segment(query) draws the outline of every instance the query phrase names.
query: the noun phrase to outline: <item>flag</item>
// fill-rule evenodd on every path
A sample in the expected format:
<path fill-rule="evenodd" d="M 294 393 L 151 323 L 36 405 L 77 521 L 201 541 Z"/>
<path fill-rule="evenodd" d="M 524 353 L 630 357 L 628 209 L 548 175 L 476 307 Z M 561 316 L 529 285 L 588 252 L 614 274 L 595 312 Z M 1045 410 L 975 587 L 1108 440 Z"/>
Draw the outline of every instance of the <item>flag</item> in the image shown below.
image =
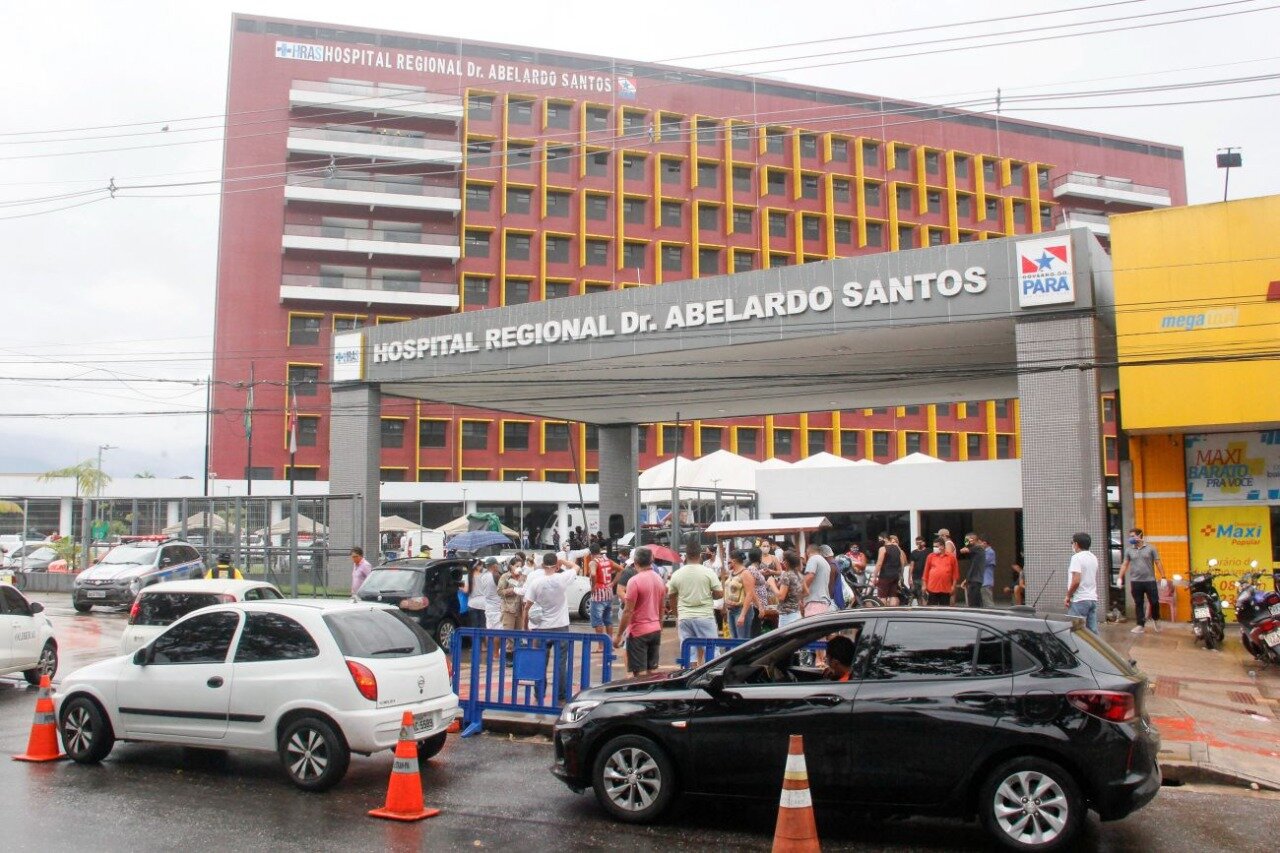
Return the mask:
<path fill-rule="evenodd" d="M 251 438 L 253 425 L 254 389 L 251 381 L 248 389 L 245 406 L 244 417 L 244 428 L 246 439 Z"/>
<path fill-rule="evenodd" d="M 289 427 L 289 452 L 291 456 L 297 453 L 297 435 L 298 421 L 296 392 L 291 388 L 289 393 L 290 401 L 290 405 L 288 417 Z"/>

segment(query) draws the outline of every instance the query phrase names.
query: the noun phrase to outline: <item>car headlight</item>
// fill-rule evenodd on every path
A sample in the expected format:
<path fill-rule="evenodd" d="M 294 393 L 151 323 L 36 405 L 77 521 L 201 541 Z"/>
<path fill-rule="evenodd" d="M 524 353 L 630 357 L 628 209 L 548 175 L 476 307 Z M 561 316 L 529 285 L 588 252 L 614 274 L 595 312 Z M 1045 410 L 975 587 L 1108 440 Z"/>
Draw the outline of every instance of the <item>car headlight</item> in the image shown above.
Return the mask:
<path fill-rule="evenodd" d="M 601 703 L 598 701 L 578 701 L 567 704 L 560 714 L 559 722 L 564 723 L 574 723 L 579 721 L 585 717 L 591 711 Z"/>

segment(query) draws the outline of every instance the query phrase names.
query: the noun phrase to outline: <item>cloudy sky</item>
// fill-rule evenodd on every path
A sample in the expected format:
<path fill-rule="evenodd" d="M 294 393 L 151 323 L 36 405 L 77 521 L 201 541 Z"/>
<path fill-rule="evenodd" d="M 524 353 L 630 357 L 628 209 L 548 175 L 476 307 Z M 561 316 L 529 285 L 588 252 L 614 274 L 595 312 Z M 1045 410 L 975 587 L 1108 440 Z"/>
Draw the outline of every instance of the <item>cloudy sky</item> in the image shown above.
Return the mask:
<path fill-rule="evenodd" d="M 1007 94 L 1060 93 L 1246 78 L 1259 80 L 1084 101 L 1076 96 L 1020 117 L 1183 145 L 1191 204 L 1221 199 L 1222 177 L 1213 160 L 1218 147 L 1241 146 L 1246 166 L 1231 175 L 1232 198 L 1280 193 L 1280 97 L 1260 97 L 1280 92 L 1280 46 L 1256 34 L 1280 32 L 1280 7 L 1260 0 L 1209 3 L 1202 0 L 1010 0 L 980 4 L 932 0 L 790 4 L 747 0 L 626 4 L 559 0 L 555 2 L 284 2 L 46 2 L 8 3 L 0 9 L 3 125 L 0 137 L 0 472 L 38 472 L 92 457 L 101 443 L 116 446 L 104 459 L 107 472 L 119 478 L 147 470 L 160 476 L 199 475 L 202 463 L 204 388 L 194 383 L 209 373 L 218 203 L 215 185 L 197 183 L 218 178 L 230 18 L 232 11 L 551 48 L 744 72 L 771 71 L 787 79 L 866 93 L 938 102 L 990 95 L 999 86 Z M 115 198 L 81 205 L 112 180 L 117 184 L 196 181 L 172 198 Z M 912 57 L 925 48 L 892 46 L 963 35 L 982 35 L 1005 45 Z M 1020 18 L 913 32 L 915 28 L 1014 16 Z M 1187 23 L 1120 30 L 1116 28 L 1182 19 Z M 1210 102 L 1141 108 L 1138 104 L 1194 100 Z M 1035 40 L 1063 33 L 1089 33 L 1067 39 Z M 780 45 L 769 52 L 724 53 Z M 165 124 L 188 132 L 160 135 Z M 90 411 L 107 417 L 62 417 Z"/>

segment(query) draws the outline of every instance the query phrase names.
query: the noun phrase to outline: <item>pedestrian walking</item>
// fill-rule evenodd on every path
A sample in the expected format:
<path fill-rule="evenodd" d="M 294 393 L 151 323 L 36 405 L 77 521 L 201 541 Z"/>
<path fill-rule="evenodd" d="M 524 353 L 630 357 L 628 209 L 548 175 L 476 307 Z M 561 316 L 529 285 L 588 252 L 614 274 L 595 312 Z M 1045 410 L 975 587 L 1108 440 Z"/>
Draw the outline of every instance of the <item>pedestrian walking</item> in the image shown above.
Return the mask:
<path fill-rule="evenodd" d="M 804 586 L 803 616 L 812 616 L 827 612 L 832 608 L 832 600 L 830 594 L 832 567 L 823 555 L 820 546 L 811 542 L 807 548 L 807 560 L 804 566 L 803 582 Z"/>
<path fill-rule="evenodd" d="M 1129 533 L 1119 577 L 1121 587 L 1128 578 L 1135 609 L 1137 625 L 1130 632 L 1142 635 L 1149 614 L 1153 630 L 1160 632 L 1159 584 L 1156 576 L 1162 581 L 1166 579 L 1165 571 L 1157 550 L 1152 546 L 1145 543 L 1143 531 L 1134 527 Z"/>
<path fill-rule="evenodd" d="M 923 537 L 917 537 L 914 541 L 915 547 L 908 555 L 909 561 L 905 567 L 905 584 L 911 589 L 917 601 L 924 602 L 923 587 L 923 580 L 925 564 L 931 552 Z"/>
<path fill-rule="evenodd" d="M 964 576 L 966 597 L 966 605 L 971 608 L 983 608 L 982 593 L 983 580 L 986 566 L 986 549 L 981 537 L 975 533 L 968 533 L 965 538 L 965 545 L 960 552 L 966 562 L 966 571 Z"/>
<path fill-rule="evenodd" d="M 1069 564 L 1069 584 L 1064 604 L 1069 614 L 1084 618 L 1087 627 L 1096 633 L 1098 625 L 1097 620 L 1097 575 L 1098 559 L 1090 550 L 1092 537 L 1087 533 L 1077 533 L 1071 538 L 1074 552 Z"/>
<path fill-rule="evenodd" d="M 766 580 L 759 566 L 760 548 L 751 548 L 746 553 L 746 562 L 743 574 L 744 592 L 744 604 L 739 619 L 739 636 L 756 637 L 762 632 L 764 618 L 768 615 L 771 608 Z"/>
<path fill-rule="evenodd" d="M 502 604 L 502 616 L 501 627 L 506 630 L 519 630 L 525 583 L 523 560 L 518 554 L 508 562 L 506 571 L 498 581 L 497 588 Z M 506 652 L 509 661 L 514 647 L 514 641 L 508 641 Z"/>
<path fill-rule="evenodd" d="M 626 643 L 628 673 L 634 676 L 656 672 L 659 665 L 663 605 L 667 596 L 666 586 L 653 569 L 652 551 L 645 547 L 639 547 L 633 553 L 636 572 L 626 585 L 626 603 L 614 642 L 615 649 Z"/>
<path fill-rule="evenodd" d="M 800 572 L 801 566 L 799 555 L 792 551 L 786 551 L 782 557 L 783 567 L 777 576 L 767 578 L 767 583 L 777 599 L 778 614 L 778 627 L 782 628 L 801 618 L 801 606 L 803 599 L 804 582 Z"/>
<path fill-rule="evenodd" d="M 726 616 L 730 638 L 745 638 L 749 636 L 745 628 L 740 626 L 740 620 L 745 606 L 749 607 L 744 576 L 746 572 L 746 552 L 738 550 L 731 553 L 729 559 L 728 576 L 724 583 Z"/>
<path fill-rule="evenodd" d="M 493 557 L 485 559 L 484 567 L 478 576 L 476 585 L 480 592 L 484 617 L 484 627 L 490 629 L 500 629 L 502 625 L 502 616 L 503 610 L 502 599 L 498 592 L 497 584 L 501 574 L 501 567 L 497 559 Z"/>
<path fill-rule="evenodd" d="M 591 583 L 589 607 L 590 625 L 597 634 L 610 634 L 613 623 L 613 566 L 608 557 L 602 553 L 600 545 L 596 542 L 591 545 L 585 567 L 585 573 Z"/>
<path fill-rule="evenodd" d="M 989 542 L 984 542 L 985 547 L 984 564 L 984 570 L 981 591 L 982 603 L 984 607 L 991 608 L 995 606 L 994 595 L 995 574 L 997 559 L 996 552 Z"/>
<path fill-rule="evenodd" d="M 877 594 L 881 601 L 889 606 L 897 606 L 899 602 L 899 592 L 904 556 L 900 547 L 892 541 L 888 532 L 879 535 L 879 546 L 876 563 L 872 571 L 872 580 L 875 584 Z"/>
<path fill-rule="evenodd" d="M 944 540 L 940 537 L 934 540 L 932 551 L 926 560 L 922 582 L 927 596 L 927 603 L 931 606 L 945 606 L 951 603 L 953 593 L 960 581 L 959 567 L 955 555 L 946 552 Z"/>
<path fill-rule="evenodd" d="M 361 547 L 357 546 L 352 548 L 350 553 L 353 566 L 351 590 L 353 596 L 356 595 L 360 587 L 368 577 L 372 570 L 372 566 L 364 557 L 364 553 Z"/>
<path fill-rule="evenodd" d="M 714 602 L 723 598 L 723 586 L 716 572 L 702 562 L 703 556 L 701 547 L 692 543 L 686 547 L 684 565 L 675 571 L 667 583 L 668 597 L 668 610 L 675 612 L 677 617 L 677 633 L 682 651 L 684 641 L 691 638 L 713 639 L 717 636 Z M 698 649 L 697 654 L 698 665 L 704 661 L 705 649 Z"/>
<path fill-rule="evenodd" d="M 474 562 L 468 576 L 468 607 L 467 622 L 470 627 L 479 628 L 485 628 L 487 623 L 486 610 L 486 592 L 484 580 L 489 574 L 487 566 L 490 559 L 497 564 L 496 558 L 490 557 L 483 561 L 479 560 Z"/>

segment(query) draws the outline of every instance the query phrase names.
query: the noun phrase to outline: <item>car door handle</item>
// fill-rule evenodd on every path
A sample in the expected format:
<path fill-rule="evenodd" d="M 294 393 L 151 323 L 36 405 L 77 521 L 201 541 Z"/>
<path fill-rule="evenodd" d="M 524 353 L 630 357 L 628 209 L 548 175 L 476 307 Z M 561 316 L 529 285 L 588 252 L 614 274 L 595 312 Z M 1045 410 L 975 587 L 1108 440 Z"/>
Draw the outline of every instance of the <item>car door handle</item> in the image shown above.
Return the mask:
<path fill-rule="evenodd" d="M 811 704 L 831 707 L 839 704 L 844 701 L 842 697 L 832 694 L 818 694 L 808 698 L 808 702 Z"/>
<path fill-rule="evenodd" d="M 998 699 L 995 694 L 987 692 L 969 692 L 959 694 L 955 697 L 959 702 L 977 707 L 987 707 L 994 703 Z"/>
<path fill-rule="evenodd" d="M 219 676 L 213 676 L 208 679 L 206 683 L 211 688 L 217 688 L 222 686 L 224 682 L 223 678 Z"/>

